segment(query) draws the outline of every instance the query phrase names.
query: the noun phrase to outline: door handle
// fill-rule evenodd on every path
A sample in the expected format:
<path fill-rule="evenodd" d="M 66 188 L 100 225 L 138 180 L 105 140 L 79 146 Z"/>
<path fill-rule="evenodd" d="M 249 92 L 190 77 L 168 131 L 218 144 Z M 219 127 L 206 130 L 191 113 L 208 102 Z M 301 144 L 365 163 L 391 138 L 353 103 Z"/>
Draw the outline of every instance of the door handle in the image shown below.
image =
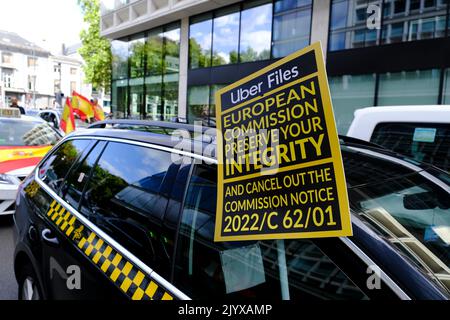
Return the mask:
<path fill-rule="evenodd" d="M 41 234 L 44 241 L 51 245 L 56 246 L 60 245 L 59 244 L 59 240 L 55 237 L 51 237 L 52 233 L 53 232 L 49 229 L 44 229 Z"/>

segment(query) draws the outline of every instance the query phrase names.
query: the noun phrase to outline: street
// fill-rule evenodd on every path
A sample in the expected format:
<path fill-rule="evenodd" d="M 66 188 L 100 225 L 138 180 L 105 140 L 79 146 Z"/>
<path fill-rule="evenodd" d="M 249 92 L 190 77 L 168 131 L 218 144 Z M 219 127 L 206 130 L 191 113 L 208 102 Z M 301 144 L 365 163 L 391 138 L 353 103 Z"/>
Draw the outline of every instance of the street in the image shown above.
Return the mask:
<path fill-rule="evenodd" d="M 14 251 L 13 234 L 13 221 L 12 216 L 2 216 L 0 219 L 0 262 L 0 300 L 13 300 L 17 299 L 18 290 L 17 285 L 14 274 L 13 267 L 13 255 Z"/>

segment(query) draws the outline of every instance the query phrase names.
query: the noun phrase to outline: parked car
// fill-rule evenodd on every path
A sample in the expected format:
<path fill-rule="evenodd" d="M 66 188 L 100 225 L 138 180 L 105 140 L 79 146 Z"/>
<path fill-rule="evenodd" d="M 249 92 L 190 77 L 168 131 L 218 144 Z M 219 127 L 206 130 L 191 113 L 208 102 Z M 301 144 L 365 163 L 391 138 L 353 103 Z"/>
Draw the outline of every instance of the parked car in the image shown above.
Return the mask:
<path fill-rule="evenodd" d="M 373 107 L 356 110 L 354 119 L 348 131 L 347 136 L 369 141 L 410 157 L 418 161 L 430 163 L 450 173 L 450 106 L 440 106 L 406 106 L 384 107 Z"/>
<path fill-rule="evenodd" d="M 15 216 L 16 244 L 14 263 L 20 299 L 121 299 L 148 300 L 197 299 L 247 301 L 285 299 L 299 300 L 334 299 L 450 299 L 450 175 L 430 165 L 419 163 L 361 140 L 342 138 L 341 147 L 350 202 L 353 236 L 337 238 L 272 240 L 236 242 L 214 242 L 217 187 L 217 159 L 204 153 L 215 149 L 215 139 L 201 139 L 203 148 L 181 151 L 175 147 L 180 142 L 163 132 L 160 128 L 194 131 L 194 127 L 175 123 L 141 123 L 144 128 L 138 131 L 139 122 L 125 123 L 126 131 L 108 120 L 106 128 L 82 130 L 64 138 L 39 164 L 33 173 L 22 183 L 17 199 L 17 211 Z M 371 275 L 378 279 L 368 286 Z M 283 281 L 282 270 L 286 270 L 287 281 Z M 83 283 L 82 288 L 77 288 L 76 283 Z M 280 240 L 284 249 L 280 251 Z"/>
<path fill-rule="evenodd" d="M 22 180 L 32 171 L 35 166 L 41 159 L 62 136 L 48 125 L 44 120 L 28 116 L 21 116 L 18 110 L 8 109 L 0 109 L 8 111 L 8 116 L 4 113 L 0 113 L 0 215 L 13 214 L 15 209 L 14 204 L 18 187 Z"/>

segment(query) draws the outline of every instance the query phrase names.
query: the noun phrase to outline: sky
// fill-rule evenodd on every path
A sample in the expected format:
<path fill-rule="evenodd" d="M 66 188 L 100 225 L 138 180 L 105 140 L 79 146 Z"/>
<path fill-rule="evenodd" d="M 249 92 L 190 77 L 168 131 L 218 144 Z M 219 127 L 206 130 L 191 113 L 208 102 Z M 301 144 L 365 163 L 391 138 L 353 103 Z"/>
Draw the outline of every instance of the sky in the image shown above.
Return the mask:
<path fill-rule="evenodd" d="M 83 17 L 81 10 L 77 3 L 77 0 L 0 0 L 0 30 L 14 32 L 26 39 L 50 51 L 55 54 L 60 53 L 63 42 L 68 46 L 80 42 L 79 35 L 84 26 Z"/>

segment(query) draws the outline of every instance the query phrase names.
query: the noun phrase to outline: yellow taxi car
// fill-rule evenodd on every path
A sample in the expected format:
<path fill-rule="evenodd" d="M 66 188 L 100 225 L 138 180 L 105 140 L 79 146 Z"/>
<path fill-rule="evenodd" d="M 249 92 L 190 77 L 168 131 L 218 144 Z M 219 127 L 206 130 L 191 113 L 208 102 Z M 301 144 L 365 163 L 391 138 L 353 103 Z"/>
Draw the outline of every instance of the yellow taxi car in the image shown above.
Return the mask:
<path fill-rule="evenodd" d="M 0 109 L 0 215 L 13 214 L 15 210 L 14 204 L 18 187 L 21 181 L 29 174 L 42 158 L 62 136 L 42 119 L 21 115 L 19 109 L 8 108 Z"/>

